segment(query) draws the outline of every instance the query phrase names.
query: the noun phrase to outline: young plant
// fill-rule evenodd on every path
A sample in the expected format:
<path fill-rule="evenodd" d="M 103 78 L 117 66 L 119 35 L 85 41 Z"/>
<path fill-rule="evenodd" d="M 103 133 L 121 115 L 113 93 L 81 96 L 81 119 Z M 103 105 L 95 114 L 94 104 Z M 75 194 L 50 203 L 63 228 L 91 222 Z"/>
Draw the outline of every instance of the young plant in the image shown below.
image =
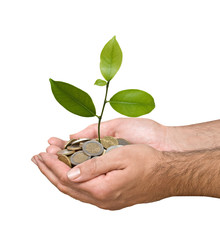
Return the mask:
<path fill-rule="evenodd" d="M 144 91 L 136 89 L 129 89 L 120 91 L 111 97 L 110 100 L 107 100 L 107 96 L 110 83 L 113 78 L 118 71 L 121 65 L 122 61 L 122 52 L 120 47 L 117 41 L 115 35 L 104 47 L 101 53 L 100 58 L 100 67 L 101 73 L 105 80 L 100 79 L 96 80 L 94 84 L 98 86 L 106 86 L 105 95 L 101 113 L 100 115 L 97 115 L 95 106 L 91 98 L 87 93 L 80 89 L 74 86 L 64 82 L 55 81 L 50 78 L 50 82 L 52 91 L 55 98 L 63 107 L 72 113 L 84 117 L 94 117 L 94 116 L 98 118 L 98 138 L 100 143 L 100 127 L 106 103 L 110 103 L 113 109 L 123 115 L 130 117 L 138 117 L 146 114 L 152 111 L 155 107 L 154 99 L 151 95 Z"/>

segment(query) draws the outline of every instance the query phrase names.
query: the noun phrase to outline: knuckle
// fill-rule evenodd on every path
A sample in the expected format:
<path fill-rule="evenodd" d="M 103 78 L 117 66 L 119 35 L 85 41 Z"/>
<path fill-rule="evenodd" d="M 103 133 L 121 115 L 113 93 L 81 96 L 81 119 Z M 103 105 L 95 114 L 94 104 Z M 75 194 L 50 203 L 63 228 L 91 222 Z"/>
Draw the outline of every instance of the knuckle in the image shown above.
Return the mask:
<path fill-rule="evenodd" d="M 108 202 L 105 203 L 99 203 L 97 206 L 102 209 L 107 210 L 113 211 L 121 209 L 117 207 Z"/>
<path fill-rule="evenodd" d="M 93 176 L 94 175 L 96 174 L 97 168 L 97 159 L 96 158 L 92 158 L 90 161 L 90 163 L 89 174 Z"/>
<path fill-rule="evenodd" d="M 67 181 L 66 176 L 60 176 L 60 178 L 59 179 L 63 186 L 64 185 L 68 182 Z"/>
<path fill-rule="evenodd" d="M 103 188 L 96 188 L 95 190 L 94 188 L 93 196 L 94 194 L 94 199 L 95 197 L 98 201 L 105 202 L 110 199 L 110 194 L 108 190 Z"/>
<path fill-rule="evenodd" d="M 111 205 L 109 207 L 108 205 L 108 210 L 113 211 L 120 210 L 122 207 Z"/>
<path fill-rule="evenodd" d="M 100 192 L 96 193 L 96 199 L 103 202 L 106 200 L 106 197 L 104 193 L 103 192 Z"/>
<path fill-rule="evenodd" d="M 44 152 L 40 152 L 38 155 L 42 157 L 43 158 L 44 158 L 46 153 Z"/>
<path fill-rule="evenodd" d="M 54 137 L 50 137 L 48 140 L 48 142 L 50 145 L 54 143 L 54 139 L 56 139 Z"/>
<path fill-rule="evenodd" d="M 49 145 L 46 149 L 47 154 L 49 152 L 51 147 Z"/>
<path fill-rule="evenodd" d="M 63 193 L 66 194 L 67 194 L 67 189 L 63 184 L 59 183 L 57 185 L 58 190 Z"/>
<path fill-rule="evenodd" d="M 99 203 L 98 202 L 97 206 L 102 209 L 107 210 L 109 209 L 107 204 L 105 203 L 101 203 L 103 202 Z"/>

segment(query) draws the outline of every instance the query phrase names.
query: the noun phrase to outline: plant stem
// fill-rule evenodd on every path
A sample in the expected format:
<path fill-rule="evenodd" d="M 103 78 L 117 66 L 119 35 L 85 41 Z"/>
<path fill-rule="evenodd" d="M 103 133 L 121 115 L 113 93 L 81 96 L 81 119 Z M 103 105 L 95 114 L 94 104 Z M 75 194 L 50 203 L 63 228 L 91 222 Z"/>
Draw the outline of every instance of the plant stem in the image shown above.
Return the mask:
<path fill-rule="evenodd" d="M 102 109 L 101 114 L 98 118 L 99 119 L 98 122 L 98 138 L 99 142 L 101 142 L 100 137 L 100 126 L 104 110 L 105 106 L 107 102 L 106 98 L 107 99 L 108 90 L 110 81 L 108 81 L 106 85 L 106 89 L 105 96 Z"/>

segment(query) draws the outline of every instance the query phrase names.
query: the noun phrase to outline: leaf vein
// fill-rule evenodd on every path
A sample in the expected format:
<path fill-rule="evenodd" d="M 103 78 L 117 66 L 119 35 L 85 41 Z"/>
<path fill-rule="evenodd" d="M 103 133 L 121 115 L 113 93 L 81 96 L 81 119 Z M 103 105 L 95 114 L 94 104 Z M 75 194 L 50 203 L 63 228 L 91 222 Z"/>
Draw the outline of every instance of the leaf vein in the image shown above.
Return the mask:
<path fill-rule="evenodd" d="M 67 96 L 68 94 L 68 97 L 74 101 L 79 105 L 81 106 L 93 115 L 94 115 L 96 114 L 89 109 L 81 102 L 77 100 L 74 96 L 69 94 L 68 92 L 63 89 L 62 88 L 63 93 L 64 91 Z"/>
<path fill-rule="evenodd" d="M 122 104 L 126 104 L 131 105 L 132 104 L 137 105 L 141 105 L 145 106 L 147 105 L 143 103 L 135 102 L 130 102 L 116 101 L 110 101 L 110 103 Z M 146 104 L 148 105 L 153 105 L 151 104 Z"/>

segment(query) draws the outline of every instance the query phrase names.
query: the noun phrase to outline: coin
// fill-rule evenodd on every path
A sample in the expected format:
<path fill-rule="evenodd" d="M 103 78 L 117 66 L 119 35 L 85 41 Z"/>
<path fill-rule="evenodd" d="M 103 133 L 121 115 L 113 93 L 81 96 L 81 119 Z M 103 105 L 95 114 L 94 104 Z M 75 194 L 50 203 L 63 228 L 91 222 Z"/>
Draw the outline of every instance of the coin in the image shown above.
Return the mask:
<path fill-rule="evenodd" d="M 91 156 L 86 155 L 83 151 L 79 151 L 75 152 L 72 156 L 71 154 L 70 160 L 73 165 L 77 165 L 84 162 L 85 161 L 91 158 L 89 157 Z"/>
<path fill-rule="evenodd" d="M 122 147 L 122 145 L 116 145 L 112 146 L 111 145 L 108 149 L 107 147 L 106 153 L 107 153 L 112 150 L 116 148 Z"/>
<path fill-rule="evenodd" d="M 71 162 L 69 158 L 65 155 L 58 155 L 58 159 L 70 167 L 71 167 Z"/>
<path fill-rule="evenodd" d="M 77 140 L 78 139 L 71 139 L 65 144 L 64 148 L 68 148 L 66 147 L 68 146 L 73 142 Z"/>
<path fill-rule="evenodd" d="M 103 156 L 106 152 L 106 149 L 105 148 L 102 154 Z"/>
<path fill-rule="evenodd" d="M 81 150 L 82 148 L 80 146 L 76 145 L 69 145 L 68 147 L 67 145 L 67 150 L 74 151 Z"/>
<path fill-rule="evenodd" d="M 116 138 L 111 136 L 107 136 L 105 137 L 100 139 L 101 143 L 96 139 L 85 138 L 77 139 L 72 139 L 67 142 L 64 149 L 57 152 L 58 158 L 58 159 L 66 164 L 71 167 L 73 167 L 91 158 L 93 158 L 101 156 L 110 151 L 113 149 L 126 145 L 130 144 L 128 141 L 122 138 Z"/>
<path fill-rule="evenodd" d="M 117 138 L 118 142 L 118 145 L 129 145 L 130 143 L 126 140 L 122 138 Z"/>
<path fill-rule="evenodd" d="M 66 149 L 64 149 L 59 151 L 58 150 L 57 155 L 64 155 L 68 156 L 73 154 L 74 152 L 75 151 L 70 151 Z"/>
<path fill-rule="evenodd" d="M 91 140 L 90 138 L 80 138 L 82 139 L 78 139 L 72 142 L 71 145 L 80 144 L 80 142 L 83 142 Z"/>
<path fill-rule="evenodd" d="M 90 141 L 88 141 L 83 144 L 82 148 L 84 153 L 89 156 L 98 156 L 102 154 L 104 149 L 102 145 L 102 144 L 99 143 L 99 142 L 92 140 Z"/>
<path fill-rule="evenodd" d="M 109 136 L 107 136 L 101 139 L 101 143 L 103 146 L 103 147 L 107 149 L 108 148 L 112 146 L 118 145 L 118 142 L 116 138 Z"/>

